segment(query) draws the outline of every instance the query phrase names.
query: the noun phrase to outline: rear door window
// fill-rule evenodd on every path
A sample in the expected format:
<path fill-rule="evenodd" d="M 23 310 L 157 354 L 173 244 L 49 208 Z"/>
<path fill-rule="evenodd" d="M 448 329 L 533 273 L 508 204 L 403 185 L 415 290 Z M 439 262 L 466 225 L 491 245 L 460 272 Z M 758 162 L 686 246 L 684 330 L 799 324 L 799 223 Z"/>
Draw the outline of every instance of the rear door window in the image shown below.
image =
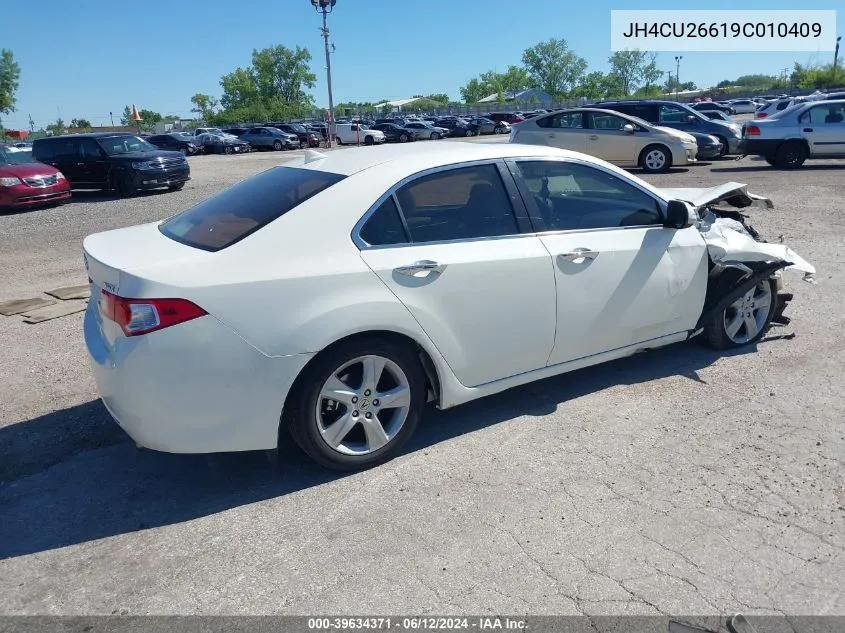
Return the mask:
<path fill-rule="evenodd" d="M 285 167 L 277 167 L 257 175 L 234 186 L 163 222 L 159 228 L 165 236 L 189 246 L 209 251 L 218 251 L 234 244 L 290 211 L 310 198 L 344 179 L 343 175 L 315 170 Z"/>

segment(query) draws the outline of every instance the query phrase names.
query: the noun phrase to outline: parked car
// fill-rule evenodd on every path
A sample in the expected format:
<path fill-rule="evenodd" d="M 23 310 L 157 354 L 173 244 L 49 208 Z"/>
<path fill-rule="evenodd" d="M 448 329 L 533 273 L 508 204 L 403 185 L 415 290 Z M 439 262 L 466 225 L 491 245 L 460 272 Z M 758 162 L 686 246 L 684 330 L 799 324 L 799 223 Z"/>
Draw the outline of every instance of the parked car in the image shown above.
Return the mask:
<path fill-rule="evenodd" d="M 782 111 L 769 117 L 748 122 L 744 127 L 744 145 L 746 154 L 763 156 L 770 165 L 785 169 L 799 168 L 807 159 L 828 158 L 845 158 L 845 100 L 838 101 L 810 101 Z"/>
<path fill-rule="evenodd" d="M 407 129 L 412 131 L 418 139 L 424 139 L 437 140 L 449 136 L 450 130 L 443 127 L 433 126 L 430 124 L 417 121 L 412 121 L 403 126 Z"/>
<path fill-rule="evenodd" d="M 196 144 L 194 140 L 177 133 L 168 133 L 170 134 L 154 135 L 146 139 L 149 143 L 160 149 L 174 151 L 178 151 L 187 156 L 194 155 L 201 152 L 201 147 Z"/>
<path fill-rule="evenodd" d="M 234 127 L 232 128 L 226 128 L 222 130 L 225 134 L 229 134 L 236 137 L 239 137 L 250 128 L 248 127 Z"/>
<path fill-rule="evenodd" d="M 786 109 L 798 102 L 793 97 L 786 97 L 788 98 L 774 100 L 766 104 L 760 106 L 755 112 L 754 118 L 759 119 L 766 118 L 776 113 Z"/>
<path fill-rule="evenodd" d="M 627 101 L 603 101 L 593 105 L 596 107 L 614 110 L 643 119 L 654 125 L 673 128 L 688 132 L 695 132 L 713 135 L 720 139 L 723 147 L 723 154 L 739 154 L 742 137 L 741 127 L 737 124 L 711 120 L 685 104 L 659 100 L 629 100 Z"/>
<path fill-rule="evenodd" d="M 416 140 L 415 135 L 411 132 L 400 126 L 393 123 L 378 123 L 372 126 L 372 129 L 380 131 L 385 135 L 385 140 L 388 142 L 407 142 Z"/>
<path fill-rule="evenodd" d="M 315 132 L 309 132 L 303 125 L 295 123 L 288 124 L 284 123 L 267 123 L 265 127 L 274 127 L 286 133 L 296 135 L 299 139 L 301 148 L 315 148 L 320 146 L 321 136 Z"/>
<path fill-rule="evenodd" d="M 503 121 L 513 126 L 526 120 L 525 117 L 513 112 L 499 112 L 485 115 L 485 117 L 494 121 Z"/>
<path fill-rule="evenodd" d="M 505 134 L 510 132 L 510 125 L 504 121 L 497 121 L 484 117 L 477 117 L 469 120 L 470 124 L 477 126 L 481 134 Z M 543 111 L 543 115 L 547 112 Z"/>
<path fill-rule="evenodd" d="M 695 138 L 688 134 L 674 129 L 656 127 L 643 120 L 613 111 L 591 108 L 573 108 L 528 120 L 513 128 L 508 142 L 550 146 L 581 152 L 620 165 L 635 165 L 650 173 L 667 171 L 673 166 L 682 166 L 696 162 L 698 147 Z"/>
<path fill-rule="evenodd" d="M 736 99 L 729 102 L 736 114 L 751 113 L 755 112 L 757 108 L 760 104 L 750 99 Z"/>
<path fill-rule="evenodd" d="M 712 120 L 720 121 L 724 121 L 728 123 L 734 123 L 734 120 L 727 114 L 723 111 L 719 110 L 698 110 L 700 114 Z"/>
<path fill-rule="evenodd" d="M 304 124 L 304 126 L 309 133 L 313 133 L 319 136 L 324 141 L 328 139 L 328 126 L 323 123 L 312 123 L 308 124 Z"/>
<path fill-rule="evenodd" d="M 160 188 L 179 191 L 190 178 L 190 167 L 185 157 L 179 152 L 160 150 L 153 145 L 135 135 L 124 133 L 89 133 L 82 134 L 55 136 L 35 140 L 33 146 L 33 156 L 37 161 L 51 165 L 62 172 L 72 188 L 101 189 L 107 191 L 114 190 L 122 197 L 131 197 L 139 191 Z"/>
<path fill-rule="evenodd" d="M 218 134 L 208 132 L 197 136 L 197 141 L 203 148 L 205 153 L 212 154 L 242 154 L 250 151 L 250 144 L 232 135 L 226 134 L 222 132 Z"/>
<path fill-rule="evenodd" d="M 722 156 L 722 146 L 719 139 L 711 135 L 690 132 L 689 134 L 695 139 L 697 146 L 696 160 L 712 160 Z"/>
<path fill-rule="evenodd" d="M 445 136 L 454 137 L 471 137 L 479 134 L 479 128 L 462 119 L 438 119 L 431 123 L 425 122 L 426 126 L 448 130 Z"/>
<path fill-rule="evenodd" d="M 53 204 L 60 204 L 71 198 L 70 185 L 61 171 L 52 166 L 33 161 L 31 151 L 26 151 L 22 148 L 6 145 L 0 145 L 0 210 L 15 210 Z"/>
<path fill-rule="evenodd" d="M 700 112 L 707 110 L 717 110 L 729 115 L 736 114 L 735 110 L 732 106 L 710 101 L 702 101 L 690 105 L 691 108 Z"/>
<path fill-rule="evenodd" d="M 358 144 L 371 145 L 383 143 L 387 140 L 385 133 L 379 130 L 370 128 L 362 124 L 352 123 L 336 124 L 335 129 L 336 136 L 335 140 L 338 145 L 349 144 Z"/>
<path fill-rule="evenodd" d="M 224 135 L 227 133 L 219 127 L 202 127 L 200 128 L 195 128 L 192 133 L 195 136 L 200 136 L 204 134 L 209 134 Z"/>
<path fill-rule="evenodd" d="M 529 382 L 700 336 L 709 345 L 722 350 L 755 344 L 781 316 L 791 295 L 779 294 L 778 271 L 788 266 L 812 276 L 814 268 L 782 243 L 757 243 L 745 223 L 720 217 L 731 208 L 772 203 L 734 183 L 707 189 L 659 189 L 603 161 L 554 148 L 505 144 L 451 144 L 350 149 L 317 157 L 305 165 L 272 167 L 164 221 L 90 235 L 82 243 L 93 296 L 84 315 L 84 336 L 96 384 L 110 414 L 137 445 L 176 454 L 275 449 L 288 433 L 306 453 L 326 467 L 348 470 L 370 467 L 394 457 L 413 433 L 431 399 L 441 410 Z"/>
<path fill-rule="evenodd" d="M 288 134 L 277 128 L 271 127 L 253 127 L 242 133 L 238 138 L 242 141 L 247 142 L 250 146 L 255 148 L 272 149 L 278 151 L 286 149 L 298 149 L 300 146 L 300 141 L 298 136 L 293 134 Z"/>

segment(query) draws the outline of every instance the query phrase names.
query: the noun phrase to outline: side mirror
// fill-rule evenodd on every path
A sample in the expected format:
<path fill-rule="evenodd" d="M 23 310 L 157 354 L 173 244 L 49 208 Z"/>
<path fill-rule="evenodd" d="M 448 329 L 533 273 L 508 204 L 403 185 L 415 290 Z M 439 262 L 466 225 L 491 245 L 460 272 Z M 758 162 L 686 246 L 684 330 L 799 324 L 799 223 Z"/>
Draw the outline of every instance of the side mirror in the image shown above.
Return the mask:
<path fill-rule="evenodd" d="M 635 130 L 634 126 L 631 124 L 624 124 L 622 128 L 623 131 L 629 134 L 634 134 Z"/>
<path fill-rule="evenodd" d="M 666 219 L 664 223 L 664 228 L 682 229 L 687 228 L 693 225 L 694 221 L 693 215 L 684 202 L 677 200 L 669 200 L 666 212 Z"/>

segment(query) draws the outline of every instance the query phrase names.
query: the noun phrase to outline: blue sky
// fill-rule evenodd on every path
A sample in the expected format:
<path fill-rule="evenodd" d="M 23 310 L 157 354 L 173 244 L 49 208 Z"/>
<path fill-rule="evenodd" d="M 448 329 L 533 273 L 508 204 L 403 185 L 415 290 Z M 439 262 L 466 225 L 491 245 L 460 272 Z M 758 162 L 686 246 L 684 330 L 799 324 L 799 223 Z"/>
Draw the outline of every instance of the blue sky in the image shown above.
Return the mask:
<path fill-rule="evenodd" d="M 2 118 L 6 128 L 27 128 L 30 114 L 38 128 L 56 120 L 59 113 L 66 122 L 75 117 L 87 118 L 94 124 L 108 124 L 110 111 L 118 118 L 124 106 L 131 103 L 163 113 L 190 116 L 190 96 L 198 92 L 220 96 L 219 78 L 239 66 L 248 66 L 252 50 L 277 44 L 306 46 L 313 54 L 312 66 L 319 79 L 313 92 L 319 105 L 327 104 L 320 21 L 308 0 L 250 0 L 216 5 L 210 0 L 145 0 L 138 2 L 115 2 L 111 0 L 50 0 L 40 4 L 35 23 L 29 2 L 4 2 L 4 33 L 0 47 L 11 49 L 22 67 L 17 111 Z M 570 0 L 486 0 L 477 3 L 454 0 L 339 0 L 329 22 L 336 51 L 332 59 L 335 101 L 372 101 L 443 92 L 459 100 L 459 86 L 482 71 L 520 63 L 522 50 L 549 37 L 563 37 L 590 65 L 590 70 L 606 70 L 610 47 L 610 9 L 681 9 L 676 1 L 623 2 L 574 2 Z M 832 61 L 832 53 L 679 53 L 683 54 L 680 79 L 706 86 L 741 74 L 762 73 L 776 74 L 794 62 Z M 768 9 L 794 9 L 800 7 L 794 0 L 768 0 L 757 7 Z M 802 9 L 834 9 L 835 3 L 808 0 L 799 4 Z M 742 9 L 733 1 L 709 0 L 706 9 Z M 662 52 L 657 59 L 662 68 L 674 71 L 674 52 Z"/>

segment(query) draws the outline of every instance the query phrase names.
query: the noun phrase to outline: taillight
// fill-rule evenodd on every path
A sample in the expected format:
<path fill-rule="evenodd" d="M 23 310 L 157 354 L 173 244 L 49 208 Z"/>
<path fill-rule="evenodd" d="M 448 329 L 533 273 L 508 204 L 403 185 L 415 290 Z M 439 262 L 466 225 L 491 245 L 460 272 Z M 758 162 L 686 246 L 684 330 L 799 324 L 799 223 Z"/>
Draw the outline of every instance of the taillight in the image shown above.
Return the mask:
<path fill-rule="evenodd" d="M 760 128 L 754 125 L 748 125 L 745 129 L 745 135 L 747 136 L 751 136 L 760 135 Z"/>
<path fill-rule="evenodd" d="M 765 118 L 767 117 L 767 113 L 763 112 L 759 112 L 755 114 L 755 118 L 760 119 Z"/>
<path fill-rule="evenodd" d="M 105 316 L 119 325 L 126 336 L 135 336 L 149 333 L 188 321 L 206 315 L 206 311 L 189 301 L 182 299 L 134 299 L 121 297 L 105 291 L 101 291 L 106 301 Z"/>

